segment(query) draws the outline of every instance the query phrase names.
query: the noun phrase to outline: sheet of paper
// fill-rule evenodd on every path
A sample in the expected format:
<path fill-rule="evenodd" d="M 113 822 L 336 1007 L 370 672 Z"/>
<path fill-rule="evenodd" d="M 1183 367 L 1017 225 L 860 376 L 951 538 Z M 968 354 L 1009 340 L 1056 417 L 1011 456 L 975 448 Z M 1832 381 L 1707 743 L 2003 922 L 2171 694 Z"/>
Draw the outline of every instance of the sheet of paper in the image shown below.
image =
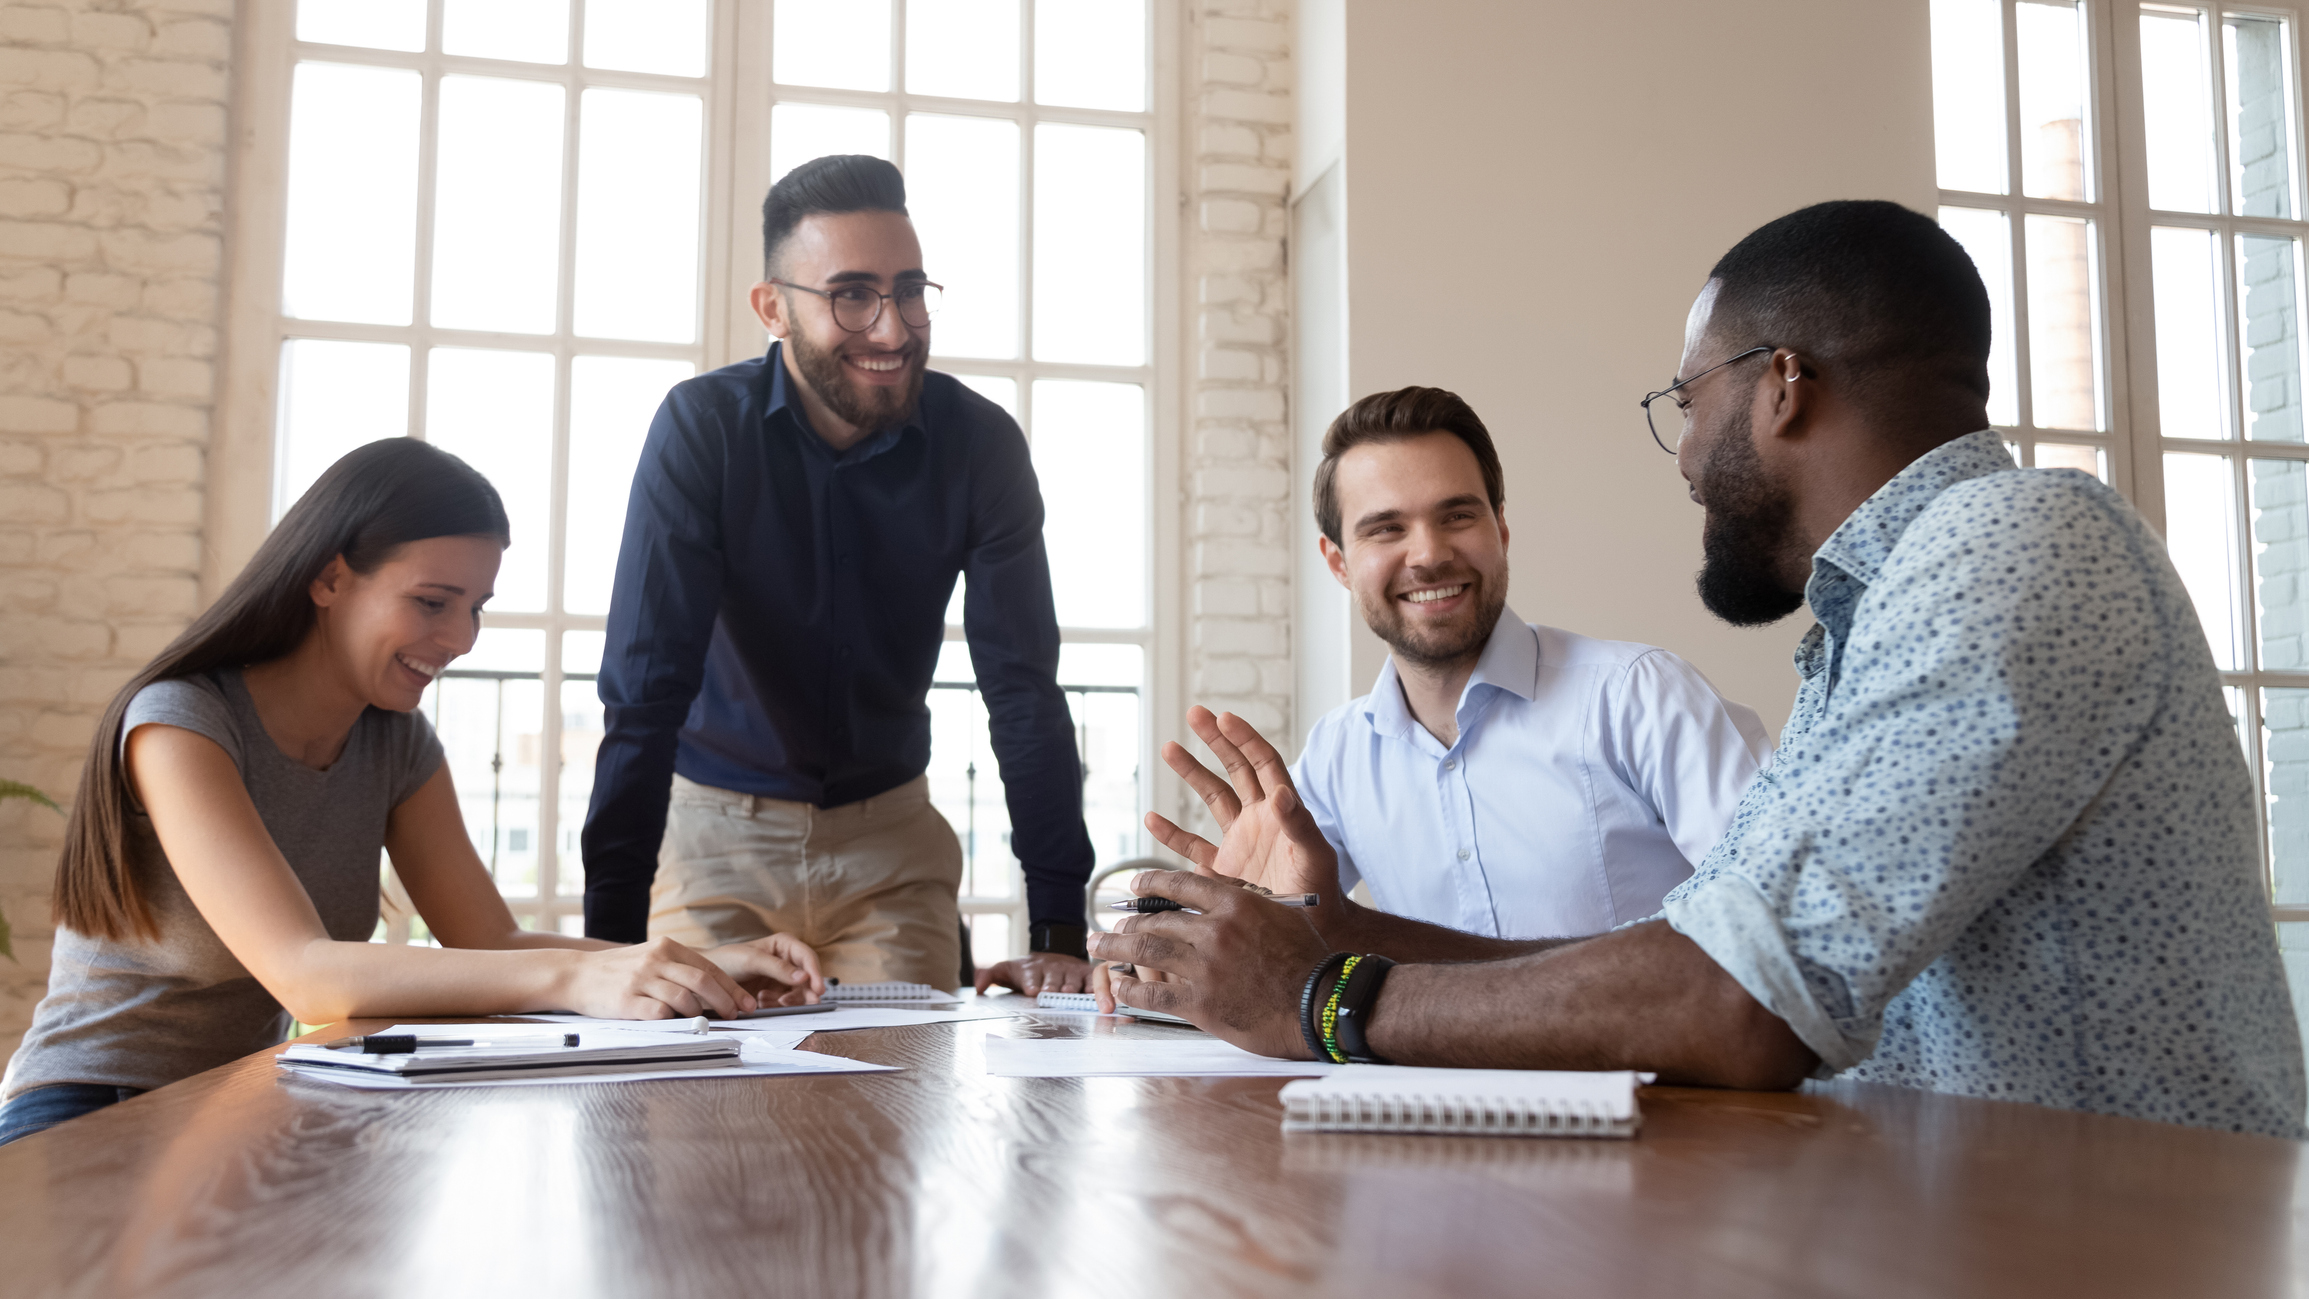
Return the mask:
<path fill-rule="evenodd" d="M 1009 1019 L 1032 1008 L 1030 1004 L 1022 1006 L 1019 1011 L 966 1002 L 960 1005 L 944 1008 L 919 1008 L 884 1006 L 843 1006 L 829 1012 L 770 1020 L 710 1021 L 710 1030 L 746 1033 L 758 1032 L 757 1025 L 770 1024 L 813 1032 L 832 1032 L 871 1028 L 882 1028 L 985 1019 Z"/>
<path fill-rule="evenodd" d="M 1043 1039 L 986 1038 L 983 1045 L 988 1075 L 1006 1077 L 1186 1076 L 1262 1076 L 1303 1077 L 1324 1075 L 1340 1067 L 1332 1064 L 1279 1060 L 1250 1053 L 1214 1037 L 1139 1038 L 1101 1035 L 1087 1038 Z"/>
<path fill-rule="evenodd" d="M 702 1026 L 706 1031 L 761 1035 L 789 1032 L 804 1033 L 904 1026 L 983 1019 L 1008 1019 L 1032 1009 L 1032 1003 L 1021 997 L 1017 1009 L 1001 1005 L 1011 997 L 983 999 L 973 998 L 948 1007 L 841 1006 L 831 1011 L 766 1019 L 704 1020 Z M 665 1030 L 677 1025 L 685 1027 L 694 1021 L 630 1021 L 602 1019 L 566 1014 L 532 1015 L 558 1026 Z"/>
<path fill-rule="evenodd" d="M 283 1071 L 312 1081 L 365 1090 L 425 1091 L 447 1088 L 533 1086 L 624 1082 L 666 1079 L 722 1079 L 894 1071 L 897 1067 L 802 1051 L 767 1048 L 748 1042 L 741 1049 L 741 1065 L 704 1069 L 561 1075 L 548 1077 L 414 1083 L 396 1076 L 313 1071 L 282 1065 Z"/>
<path fill-rule="evenodd" d="M 585 1030 L 648 1031 L 669 1021 L 596 1020 L 573 1016 L 552 1024 L 528 1024 L 505 1022 L 452 1025 L 397 1025 L 383 1031 L 390 1034 L 407 1033 L 435 1037 L 457 1037 L 519 1045 L 526 1036 L 554 1037 L 568 1031 L 579 1031 L 582 1045 Z M 786 1027 L 790 1020 L 744 1021 L 749 1026 L 739 1031 L 710 1033 L 703 1036 L 733 1036 L 746 1045 L 791 1050 L 808 1037 L 808 1031 Z"/>

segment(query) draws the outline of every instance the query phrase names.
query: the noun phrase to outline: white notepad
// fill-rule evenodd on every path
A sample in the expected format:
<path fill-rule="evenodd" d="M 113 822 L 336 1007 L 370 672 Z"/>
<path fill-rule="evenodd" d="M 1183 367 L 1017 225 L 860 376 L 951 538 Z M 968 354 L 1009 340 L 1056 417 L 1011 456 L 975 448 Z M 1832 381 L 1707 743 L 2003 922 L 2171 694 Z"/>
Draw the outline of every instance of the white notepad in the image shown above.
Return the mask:
<path fill-rule="evenodd" d="M 830 984 L 823 996 L 830 1001 L 932 1001 L 951 1002 L 961 1000 L 960 994 L 917 983 L 897 981 Z"/>
<path fill-rule="evenodd" d="M 1065 1012 L 1099 1014 L 1095 994 L 1081 993 L 1044 992 L 1037 995 L 1037 1009 Z M 1190 1021 L 1171 1013 L 1117 1004 L 1116 1014 L 1142 1020 L 1192 1028 L 1197 1027 Z"/>
<path fill-rule="evenodd" d="M 1634 1090 L 1653 1076 L 1631 1072 L 1588 1072 L 1481 1070 L 1350 1065 L 1324 1078 L 1290 1083 L 1282 1089 L 1285 1131 L 1632 1138 L 1641 1121 Z"/>

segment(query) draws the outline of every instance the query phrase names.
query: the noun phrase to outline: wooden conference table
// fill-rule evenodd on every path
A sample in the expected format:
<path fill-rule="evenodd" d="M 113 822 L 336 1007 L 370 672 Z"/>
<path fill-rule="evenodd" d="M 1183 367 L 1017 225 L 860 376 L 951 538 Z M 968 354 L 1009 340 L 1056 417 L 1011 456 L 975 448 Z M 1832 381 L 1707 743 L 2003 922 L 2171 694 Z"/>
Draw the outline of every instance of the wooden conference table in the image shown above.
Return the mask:
<path fill-rule="evenodd" d="M 2223 1296 L 2291 1293 L 2304 1279 L 2302 1149 L 2293 1143 L 1850 1083 L 1789 1095 L 1650 1088 L 1634 1142 L 1281 1134 L 1276 1079 L 1002 1079 L 983 1073 L 984 1036 L 1183 1032 L 1102 1021 L 1015 1019 L 818 1035 L 810 1048 L 905 1067 L 901 1073 L 370 1094 L 280 1077 L 264 1053 L 0 1149 L 0 1294 L 267 1296 L 808 1296 L 1667 1295 Z"/>

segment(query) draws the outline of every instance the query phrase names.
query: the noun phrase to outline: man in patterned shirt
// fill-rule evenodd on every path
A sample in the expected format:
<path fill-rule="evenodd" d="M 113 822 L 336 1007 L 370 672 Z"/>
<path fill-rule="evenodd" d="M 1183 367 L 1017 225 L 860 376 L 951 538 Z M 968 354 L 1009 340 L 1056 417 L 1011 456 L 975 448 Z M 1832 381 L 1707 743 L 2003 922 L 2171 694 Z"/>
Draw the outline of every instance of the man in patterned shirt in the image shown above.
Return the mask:
<path fill-rule="evenodd" d="M 1686 425 L 1678 462 L 1706 516 L 1700 595 L 1727 622 L 1761 626 L 1808 604 L 1817 622 L 1798 647 L 1799 696 L 1773 762 L 1748 789 L 1728 833 L 1655 917 L 1588 940 L 1493 948 L 1488 961 L 1384 969 L 1364 1030 L 1366 1056 L 1419 1064 L 1658 1071 L 1666 1081 L 1768 1088 L 1831 1075 L 2223 1129 L 2300 1137 L 2304 1102 L 2302 1050 L 2260 882 L 2254 797 L 2204 634 L 2163 547 L 2123 498 L 2084 473 L 2016 469 L 1986 419 L 1989 302 L 1969 258 L 1930 220 L 1886 202 L 1813 206 L 1762 227 L 1720 260 L 1692 310 L 1679 380 L 1652 403 L 1675 402 Z M 1160 969 L 1169 981 L 1112 980 L 1120 1000 L 1177 1012 L 1251 1050 L 1305 1058 L 1299 994 L 1328 951 L 1387 952 L 1389 919 L 1337 899 L 1335 869 L 1272 748 L 1232 718 L 1223 752 L 1240 801 L 1217 848 L 1175 831 L 1167 841 L 1212 871 L 1325 894 L 1312 920 L 1210 879 L 1151 873 L 1138 886 L 1204 911 L 1134 917 L 1091 954 Z"/>

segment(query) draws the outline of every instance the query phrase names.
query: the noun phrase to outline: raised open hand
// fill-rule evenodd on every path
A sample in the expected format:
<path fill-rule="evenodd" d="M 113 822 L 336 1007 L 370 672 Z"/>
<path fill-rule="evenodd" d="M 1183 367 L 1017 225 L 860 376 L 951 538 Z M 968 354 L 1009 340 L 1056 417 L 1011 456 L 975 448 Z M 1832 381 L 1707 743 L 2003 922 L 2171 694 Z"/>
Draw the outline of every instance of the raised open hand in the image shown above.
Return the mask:
<path fill-rule="evenodd" d="M 1178 743 L 1165 744 L 1162 758 L 1207 803 L 1223 833 L 1216 846 L 1156 813 L 1148 813 L 1145 824 L 1157 840 L 1190 861 L 1198 873 L 1231 877 L 1279 893 L 1318 893 L 1326 906 L 1336 902 L 1339 889 L 1337 856 L 1299 799 L 1281 755 L 1254 727 L 1231 713 L 1216 715 L 1199 705 L 1188 712 L 1188 725 L 1211 749 L 1229 773 L 1225 780 L 1210 772 Z"/>

